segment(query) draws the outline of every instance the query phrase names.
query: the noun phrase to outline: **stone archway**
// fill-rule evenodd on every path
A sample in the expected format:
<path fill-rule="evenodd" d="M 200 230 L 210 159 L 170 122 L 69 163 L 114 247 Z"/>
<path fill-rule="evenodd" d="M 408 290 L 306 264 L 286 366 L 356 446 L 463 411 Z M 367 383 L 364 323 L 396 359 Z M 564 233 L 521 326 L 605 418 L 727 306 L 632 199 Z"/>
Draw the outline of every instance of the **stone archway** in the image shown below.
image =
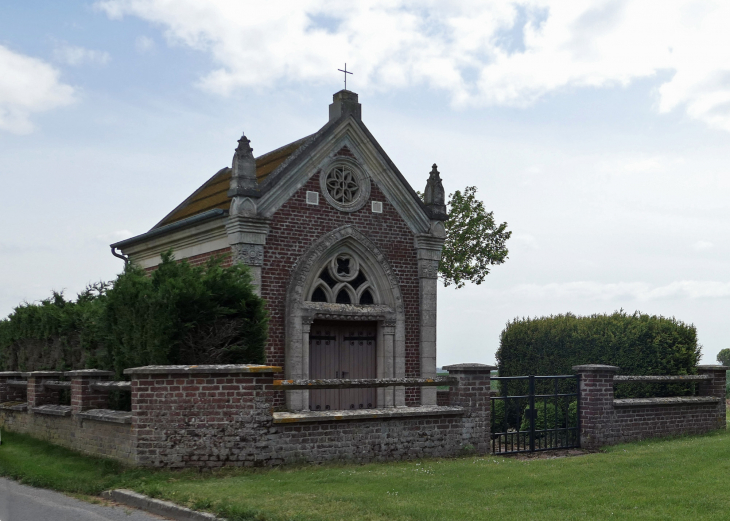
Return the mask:
<path fill-rule="evenodd" d="M 345 225 L 325 234 L 310 247 L 294 266 L 287 290 L 286 309 L 285 372 L 288 379 L 309 379 L 309 337 L 313 320 L 346 321 L 365 321 L 377 323 L 377 340 L 376 373 L 378 378 L 405 377 L 405 317 L 402 297 L 397 277 L 383 254 L 373 242 L 351 225 Z M 378 303 L 370 305 L 343 304 L 305 301 L 324 265 L 340 253 L 354 257 L 367 272 L 370 282 L 378 297 Z M 402 387 L 377 390 L 377 407 L 405 406 L 405 392 Z M 287 405 L 290 410 L 308 410 L 308 391 L 287 391 Z"/>

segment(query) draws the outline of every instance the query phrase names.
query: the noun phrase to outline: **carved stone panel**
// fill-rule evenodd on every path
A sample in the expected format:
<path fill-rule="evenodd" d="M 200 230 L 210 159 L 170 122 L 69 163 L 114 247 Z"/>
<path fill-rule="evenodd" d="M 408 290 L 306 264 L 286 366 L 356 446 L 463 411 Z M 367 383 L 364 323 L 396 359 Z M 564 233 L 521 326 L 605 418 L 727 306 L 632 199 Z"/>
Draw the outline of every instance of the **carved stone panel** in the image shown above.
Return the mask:
<path fill-rule="evenodd" d="M 255 244 L 247 244 L 244 243 L 240 244 L 234 244 L 232 247 L 234 257 L 234 261 L 251 266 L 262 266 L 263 264 L 264 249 L 263 245 Z"/>

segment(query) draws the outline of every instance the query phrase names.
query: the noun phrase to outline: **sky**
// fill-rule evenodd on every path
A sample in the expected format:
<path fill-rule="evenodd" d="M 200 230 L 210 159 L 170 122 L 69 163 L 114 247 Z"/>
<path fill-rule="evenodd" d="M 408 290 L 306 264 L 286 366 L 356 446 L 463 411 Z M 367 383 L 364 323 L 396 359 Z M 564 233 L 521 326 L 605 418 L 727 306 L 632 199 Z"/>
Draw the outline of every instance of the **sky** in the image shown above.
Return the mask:
<path fill-rule="evenodd" d="M 473 185 L 489 210 L 512 231 L 507 263 L 495 267 L 482 285 L 439 289 L 438 365 L 466 362 L 493 363 L 504 324 L 517 317 L 642 311 L 695 324 L 705 363 L 715 363 L 718 350 L 730 347 L 730 37 L 730 3 L 719 1 L 528 1 L 520 2 L 400 0 L 341 2 L 314 0 L 259 2 L 240 0 L 9 1 L 0 10 L 0 318 L 20 303 L 47 298 L 54 289 L 72 297 L 92 281 L 113 279 L 123 266 L 110 252 L 108 244 L 145 232 L 220 168 L 229 165 L 238 137 L 245 131 L 257 156 L 311 133 L 326 123 L 331 95 L 343 87 L 341 69 L 347 62 L 349 89 L 358 92 L 366 125 L 415 189 L 423 190 L 432 164 L 437 162 L 447 193 Z"/>

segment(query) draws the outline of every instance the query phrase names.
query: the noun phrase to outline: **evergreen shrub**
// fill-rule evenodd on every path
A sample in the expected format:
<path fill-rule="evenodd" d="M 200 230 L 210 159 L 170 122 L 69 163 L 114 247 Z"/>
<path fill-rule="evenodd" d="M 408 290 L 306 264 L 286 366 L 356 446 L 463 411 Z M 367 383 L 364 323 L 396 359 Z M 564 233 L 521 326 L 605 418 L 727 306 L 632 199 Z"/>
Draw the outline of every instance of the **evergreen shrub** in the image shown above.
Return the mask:
<path fill-rule="evenodd" d="M 150 274 L 131 264 L 112 282 L 93 285 L 79 295 L 76 301 L 68 301 L 59 293 L 37 304 L 22 304 L 0 323 L 0 362 L 4 370 L 67 370 L 89 368 L 112 370 L 121 379 L 125 368 L 149 365 L 240 363 L 263 363 L 267 328 L 267 316 L 263 300 L 253 292 L 247 267 L 238 264 L 227 268 L 221 266 L 221 258 L 213 259 L 203 266 L 192 266 L 185 261 L 175 262 L 172 252 L 162 255 L 162 263 Z"/>
<path fill-rule="evenodd" d="M 543 375 L 573 374 L 572 366 L 586 364 L 602 364 L 618 366 L 620 375 L 672 375 L 695 374 L 702 348 L 697 343 L 696 328 L 673 318 L 618 311 L 611 314 L 596 314 L 589 316 L 577 316 L 569 313 L 547 317 L 515 319 L 507 324 L 500 337 L 500 346 L 496 354 L 500 376 Z M 693 393 L 693 384 L 658 384 L 622 383 L 616 385 L 616 397 L 676 396 Z"/>

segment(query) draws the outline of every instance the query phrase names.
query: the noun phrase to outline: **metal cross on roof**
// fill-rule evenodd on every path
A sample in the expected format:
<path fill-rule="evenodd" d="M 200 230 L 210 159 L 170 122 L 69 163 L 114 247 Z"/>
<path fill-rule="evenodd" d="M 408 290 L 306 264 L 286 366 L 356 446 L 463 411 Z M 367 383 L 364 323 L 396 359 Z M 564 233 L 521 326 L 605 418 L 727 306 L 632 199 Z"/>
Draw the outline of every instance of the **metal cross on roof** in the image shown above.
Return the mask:
<path fill-rule="evenodd" d="M 345 90 L 347 90 L 346 82 L 347 80 L 347 74 L 351 74 L 352 75 L 353 73 L 349 71 L 347 71 L 346 64 L 345 62 L 345 67 L 343 71 L 343 69 L 339 69 L 337 70 L 344 73 L 344 78 Z"/>

